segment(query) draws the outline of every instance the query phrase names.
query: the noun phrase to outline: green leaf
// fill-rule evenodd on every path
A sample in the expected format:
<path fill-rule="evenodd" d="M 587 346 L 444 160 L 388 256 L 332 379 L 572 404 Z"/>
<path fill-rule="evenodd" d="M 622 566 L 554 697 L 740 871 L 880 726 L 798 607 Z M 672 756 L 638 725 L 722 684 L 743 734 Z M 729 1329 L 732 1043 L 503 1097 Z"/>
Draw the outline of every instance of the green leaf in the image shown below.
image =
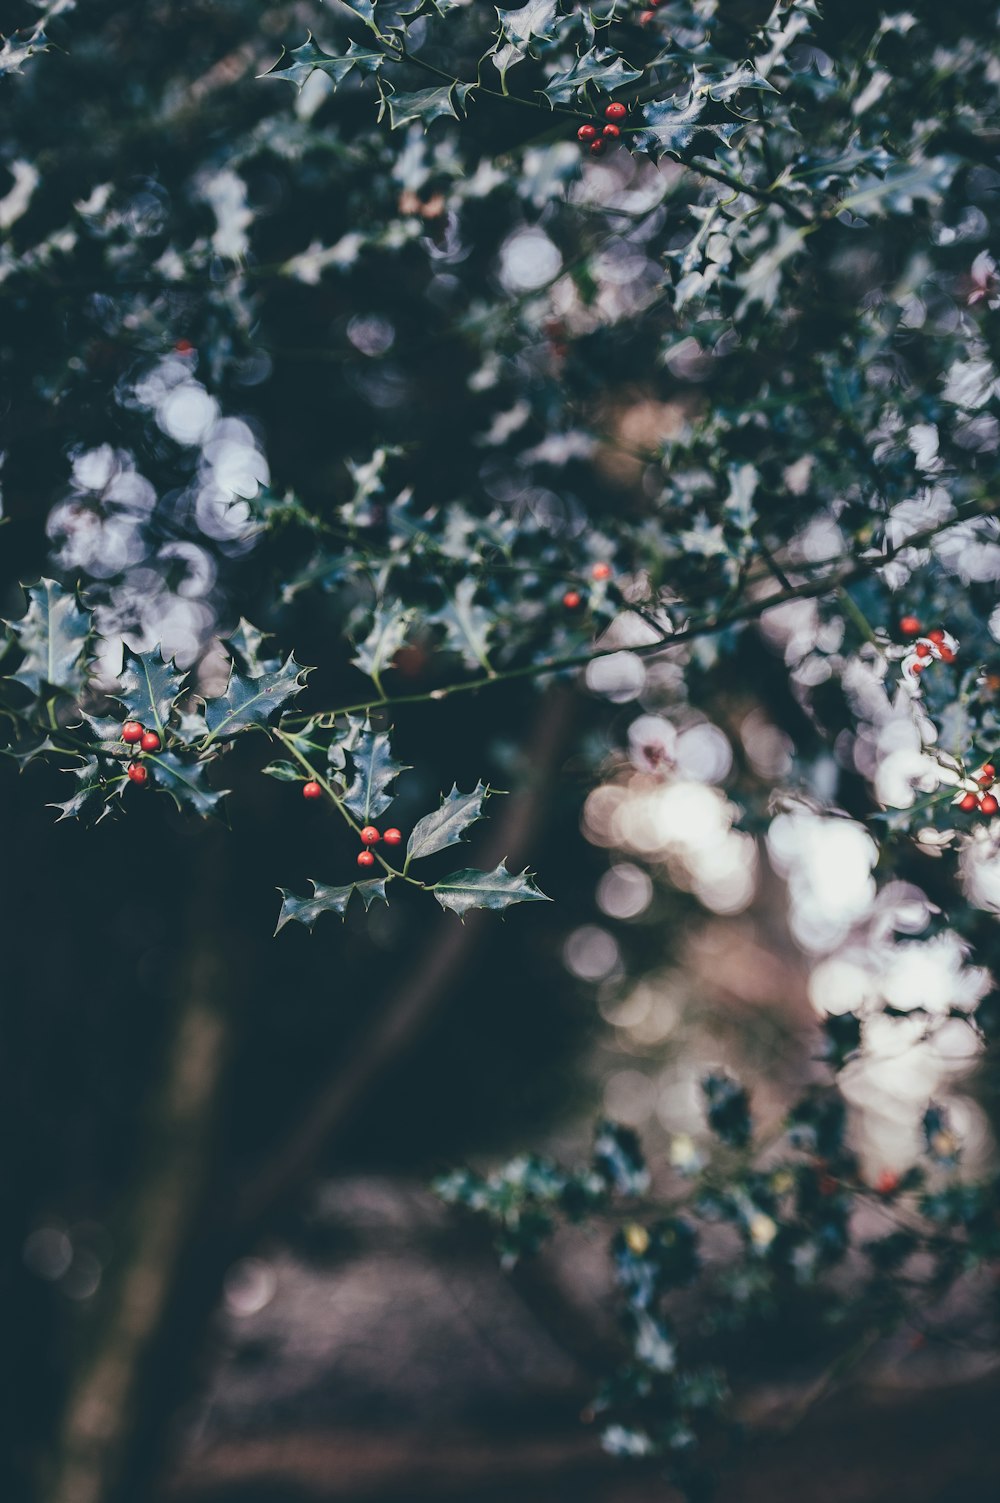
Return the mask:
<path fill-rule="evenodd" d="M 559 21 L 558 0 L 528 0 L 528 4 L 518 9 L 508 10 L 496 9 L 501 29 L 493 51 L 493 60 L 506 91 L 506 74 L 510 67 L 522 61 L 531 50 L 531 42 L 536 39 L 549 40 L 554 39 Z"/>
<path fill-rule="evenodd" d="M 643 107 L 641 118 L 643 123 L 633 134 L 633 143 L 637 149 L 647 151 L 656 157 L 669 153 L 678 155 L 688 148 L 698 132 L 708 132 L 726 141 L 742 127 L 739 120 L 728 124 L 709 124 L 701 121 L 709 100 L 707 94 L 691 94 L 684 102 L 678 96 L 671 100 L 653 102 Z"/>
<path fill-rule="evenodd" d="M 473 823 L 482 817 L 482 805 L 490 790 L 480 782 L 471 793 L 461 794 L 455 785 L 450 793 L 442 799 L 439 809 L 422 817 L 414 827 L 409 839 L 407 849 L 407 861 L 420 859 L 460 842 L 466 829 Z"/>
<path fill-rule="evenodd" d="M 304 45 L 286 52 L 284 48 L 276 63 L 260 77 L 291 82 L 300 90 L 314 71 L 321 71 L 329 76 L 336 87 L 355 68 L 362 72 L 372 73 L 381 67 L 385 59 L 384 50 L 363 48 L 351 40 L 346 55 L 338 56 L 325 53 L 315 42 L 310 32 Z M 370 17 L 362 17 L 369 23 Z"/>
<path fill-rule="evenodd" d="M 259 677 L 265 673 L 276 670 L 280 665 L 280 658 L 267 658 L 260 655 L 268 636 L 242 617 L 232 636 L 223 639 L 223 644 L 229 651 L 240 671 L 251 677 Z"/>
<path fill-rule="evenodd" d="M 86 678 L 84 660 L 92 623 L 89 614 L 81 610 L 74 593 L 66 591 L 55 581 L 42 579 L 39 584 L 25 589 L 29 604 L 26 615 L 9 625 L 24 656 L 21 664 L 11 677 L 36 694 L 41 692 L 43 684 L 76 695 L 81 692 Z"/>
<path fill-rule="evenodd" d="M 96 757 L 88 756 L 80 767 L 71 770 L 72 775 L 78 782 L 77 790 L 70 799 L 48 806 L 61 811 L 56 822 L 66 819 L 79 819 L 85 826 L 92 827 L 98 823 L 110 812 L 109 793 L 104 780 L 101 765 Z"/>
<path fill-rule="evenodd" d="M 429 889 L 442 906 L 462 916 L 471 909 L 478 908 L 501 911 L 518 902 L 550 900 L 537 888 L 527 870 L 518 875 L 510 873 L 502 861 L 495 870 L 489 873 L 473 869 L 455 872 Z"/>
<path fill-rule="evenodd" d="M 428 618 L 430 622 L 444 626 L 447 646 L 460 655 L 468 667 L 480 666 L 490 672 L 488 656 L 488 639 L 494 624 L 493 617 L 482 607 L 474 603 L 477 586 L 475 579 L 465 577 L 457 586 L 453 595 L 443 607 Z"/>
<path fill-rule="evenodd" d="M 299 897 L 287 890 L 278 888 L 283 898 L 275 933 L 279 932 L 286 924 L 293 921 L 303 923 L 310 931 L 321 913 L 330 912 L 345 917 L 348 903 L 353 893 L 357 892 L 361 898 L 367 911 L 376 899 L 387 902 L 385 889 L 386 878 L 355 883 L 344 886 L 329 886 L 309 879 L 313 892 L 313 897 Z"/>
<path fill-rule="evenodd" d="M 302 675 L 309 671 L 298 664 L 291 653 L 283 666 L 274 671 L 251 677 L 243 675 L 233 668 L 225 695 L 206 701 L 205 714 L 211 739 L 227 738 L 256 726 L 264 725 L 275 711 L 300 692 L 304 685 Z"/>
<path fill-rule="evenodd" d="M 384 732 L 373 732 L 369 725 L 359 731 L 348 745 L 355 775 L 344 796 L 344 803 L 350 812 L 363 824 L 370 823 L 390 806 L 393 797 L 386 790 L 407 767 L 393 760 L 389 735 Z"/>
<path fill-rule="evenodd" d="M 472 85 L 452 84 L 407 93 L 391 93 L 383 96 L 383 107 L 388 106 L 391 130 L 399 129 L 412 121 L 419 121 L 426 124 L 440 117 L 460 118 L 456 108 L 454 96 L 458 96 L 460 104 L 464 104 Z"/>
<path fill-rule="evenodd" d="M 278 760 L 269 764 L 262 769 L 263 774 L 283 782 L 299 783 L 305 779 L 301 767 L 288 761 Z"/>
<path fill-rule="evenodd" d="M 551 104 L 571 103 L 580 91 L 592 84 L 609 94 L 642 77 L 642 70 L 631 67 L 615 52 L 609 49 L 595 47 L 576 59 L 568 71 L 554 75 L 542 92 Z"/>
<path fill-rule="evenodd" d="M 135 653 L 126 646 L 124 650 L 124 662 L 115 696 L 124 706 L 129 716 L 150 728 L 155 728 L 163 739 L 173 705 L 186 685 L 186 675 L 178 671 L 173 661 L 165 661 L 159 646 L 147 652 Z"/>
<path fill-rule="evenodd" d="M 357 647 L 351 662 L 377 682 L 383 670 L 390 666 L 395 655 L 404 643 L 413 613 L 402 609 L 395 602 L 389 609 L 379 605 L 374 614 L 372 627 L 368 635 Z"/>
<path fill-rule="evenodd" d="M 164 750 L 154 754 L 146 754 L 142 760 L 149 768 L 155 784 L 171 795 L 180 809 L 188 808 L 203 816 L 215 813 L 217 806 L 228 790 L 215 790 L 208 785 L 206 764 L 198 762 L 184 762 L 176 753 Z"/>
<path fill-rule="evenodd" d="M 694 78 L 694 91 L 695 95 L 706 94 L 715 101 L 726 101 L 742 90 L 748 88 L 775 93 L 779 92 L 756 68 L 751 61 L 743 61 L 736 70 L 721 77 L 715 77 L 696 68 Z"/>

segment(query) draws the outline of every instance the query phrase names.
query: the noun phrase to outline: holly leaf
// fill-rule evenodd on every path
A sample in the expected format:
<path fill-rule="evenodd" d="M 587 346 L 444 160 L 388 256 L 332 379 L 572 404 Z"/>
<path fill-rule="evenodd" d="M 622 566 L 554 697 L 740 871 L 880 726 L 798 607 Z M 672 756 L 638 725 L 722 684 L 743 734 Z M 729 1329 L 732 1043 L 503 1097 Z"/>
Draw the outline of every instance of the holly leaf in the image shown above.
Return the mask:
<path fill-rule="evenodd" d="M 394 93 L 383 95 L 383 112 L 387 105 L 391 129 L 396 130 L 413 121 L 420 121 L 425 125 L 438 118 L 445 117 L 460 118 L 455 102 L 456 95 L 463 107 L 473 85 L 455 83 L 408 93 Z"/>
<path fill-rule="evenodd" d="M 300 897 L 285 889 L 278 889 L 282 897 L 282 904 L 275 931 L 275 935 L 288 923 L 293 921 L 301 923 L 311 931 L 318 917 L 325 912 L 335 913 L 344 918 L 352 894 L 357 892 L 361 898 L 367 911 L 376 899 L 387 902 L 385 889 L 386 878 L 355 883 L 344 886 L 331 886 L 309 879 L 313 892 L 313 897 Z"/>
<path fill-rule="evenodd" d="M 412 616 L 412 612 L 400 610 L 397 603 L 390 608 L 379 606 L 374 614 L 372 627 L 367 637 L 357 645 L 355 654 L 350 661 L 377 682 L 383 670 L 391 665 L 393 659 L 404 643 Z"/>
<path fill-rule="evenodd" d="M 475 907 L 501 912 L 516 903 L 528 901 L 551 901 L 534 884 L 532 877 L 527 871 L 517 874 L 510 873 L 502 861 L 492 873 L 469 869 L 455 872 L 429 889 L 442 906 L 462 916 Z"/>
<path fill-rule="evenodd" d="M 613 50 L 594 47 L 576 59 L 569 71 L 554 75 L 542 92 L 552 105 L 572 102 L 580 91 L 592 84 L 609 94 L 642 77 L 642 70 L 632 68 Z"/>
<path fill-rule="evenodd" d="M 101 765 L 96 757 L 87 756 L 80 767 L 71 769 L 71 775 L 78 781 L 78 787 L 70 799 L 48 805 L 61 811 L 56 822 L 68 819 L 78 819 L 86 826 L 93 827 L 110 812 L 109 794 L 104 781 Z"/>
<path fill-rule="evenodd" d="M 706 94 L 715 101 L 726 101 L 742 90 L 748 88 L 777 93 L 779 92 L 756 68 L 751 61 L 745 61 L 733 72 L 718 78 L 703 73 L 696 68 L 694 79 L 694 91 L 695 95 Z"/>
<path fill-rule="evenodd" d="M 159 646 L 147 652 L 137 654 L 125 646 L 123 666 L 115 696 L 124 706 L 129 716 L 149 728 L 155 728 L 163 739 L 173 705 L 186 685 L 186 675 L 177 670 L 173 660 L 165 661 Z"/>
<path fill-rule="evenodd" d="M 225 695 L 206 701 L 205 716 L 211 739 L 227 738 L 256 726 L 264 725 L 275 711 L 300 692 L 304 685 L 303 674 L 309 671 L 295 662 L 291 653 L 285 663 L 275 671 L 253 676 L 244 675 L 233 667 Z"/>
<path fill-rule="evenodd" d="M 439 808 L 420 819 L 412 830 L 407 847 L 407 861 L 421 859 L 462 841 L 464 832 L 470 825 L 482 817 L 482 805 L 491 790 L 479 782 L 471 793 L 461 794 L 455 785 L 450 793 L 443 798 Z"/>
<path fill-rule="evenodd" d="M 331 78 L 336 88 L 354 68 L 365 73 L 374 73 L 382 64 L 385 58 L 385 51 L 363 47 L 351 40 L 346 54 L 339 56 L 325 53 L 314 41 L 312 34 L 308 33 L 306 42 L 297 48 L 282 52 L 277 61 L 261 77 L 291 82 L 299 91 L 314 71 L 321 71 Z"/>
<path fill-rule="evenodd" d="M 666 154 L 680 155 L 688 147 L 699 132 L 709 132 L 726 141 L 742 127 L 738 120 L 728 124 L 708 124 L 701 121 L 708 103 L 708 95 L 692 93 L 685 102 L 678 97 L 667 101 L 651 102 L 643 107 L 641 115 L 642 124 L 632 135 L 636 149 L 646 151 L 656 157 Z"/>
<path fill-rule="evenodd" d="M 555 35 L 559 20 L 557 0 L 528 0 L 528 4 L 518 9 L 497 11 L 500 28 L 498 39 L 493 49 L 494 64 L 503 81 L 510 67 L 522 61 L 531 49 L 531 42 L 536 39 L 551 40 Z"/>
<path fill-rule="evenodd" d="M 9 624 L 23 655 L 23 661 L 11 677 L 37 695 L 45 684 L 77 696 L 82 689 L 86 678 L 84 662 L 86 647 L 91 630 L 91 617 L 80 608 L 74 593 L 66 591 L 54 580 L 42 579 L 38 585 L 27 588 L 28 610 L 18 621 Z"/>
<path fill-rule="evenodd" d="M 286 760 L 278 760 L 269 764 L 262 769 L 263 774 L 283 782 L 298 783 L 303 781 L 303 773 L 301 768 Z"/>
<path fill-rule="evenodd" d="M 479 666 L 489 671 L 488 650 L 488 639 L 494 623 L 491 614 L 473 601 L 478 586 L 473 578 L 463 578 L 445 605 L 427 619 L 444 627 L 447 646 L 460 655 L 467 666 Z"/>
<path fill-rule="evenodd" d="M 223 639 L 224 646 L 228 649 L 238 668 L 250 677 L 257 677 L 280 668 L 280 658 L 261 656 L 263 645 L 268 636 L 242 617 L 237 627 L 231 636 Z"/>
<path fill-rule="evenodd" d="M 367 726 L 358 732 L 349 745 L 354 776 L 344 796 L 344 803 L 350 812 L 363 824 L 370 823 L 390 806 L 393 797 L 386 790 L 407 767 L 393 760 L 389 735 L 384 732 L 374 732 Z"/>
<path fill-rule="evenodd" d="M 150 768 L 155 784 L 171 795 L 179 809 L 189 808 L 204 817 L 216 812 L 217 806 L 228 790 L 217 790 L 208 786 L 206 765 L 199 762 L 185 762 L 173 752 L 164 750 L 154 754 L 146 754 L 142 762 Z"/>

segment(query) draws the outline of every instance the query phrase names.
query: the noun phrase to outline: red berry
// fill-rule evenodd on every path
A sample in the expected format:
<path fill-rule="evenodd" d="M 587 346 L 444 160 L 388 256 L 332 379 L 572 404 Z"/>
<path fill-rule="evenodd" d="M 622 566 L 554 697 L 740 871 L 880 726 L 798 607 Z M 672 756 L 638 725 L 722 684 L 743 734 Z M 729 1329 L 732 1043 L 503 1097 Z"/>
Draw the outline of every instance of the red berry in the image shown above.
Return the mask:
<path fill-rule="evenodd" d="M 992 779 L 996 777 L 996 769 L 994 764 L 988 762 L 983 765 L 981 775 L 986 778 Z"/>
<path fill-rule="evenodd" d="M 991 794 L 987 794 L 981 798 L 979 806 L 982 814 L 986 816 L 994 816 L 1000 809 L 1000 802 Z"/>
<path fill-rule="evenodd" d="M 361 829 L 360 834 L 360 838 L 363 844 L 367 846 L 371 846 L 379 842 L 381 838 L 380 833 L 375 827 L 369 825 Z"/>
<path fill-rule="evenodd" d="M 154 752 L 159 750 L 161 745 L 160 737 L 155 731 L 147 730 L 142 734 L 140 743 L 142 751 L 149 752 Z"/>
<path fill-rule="evenodd" d="M 944 645 L 940 645 L 938 649 L 939 656 L 942 661 L 949 664 L 955 661 L 956 654 L 952 649 Z"/>
<path fill-rule="evenodd" d="M 917 642 L 914 650 L 919 658 L 924 659 L 930 655 L 931 651 L 931 647 L 925 642 Z"/>
<path fill-rule="evenodd" d="M 145 784 L 148 779 L 148 771 L 146 767 L 136 763 L 131 763 L 128 768 L 127 773 L 128 778 L 134 783 L 140 785 Z"/>
<path fill-rule="evenodd" d="M 143 727 L 139 722 L 132 720 L 127 720 L 122 727 L 121 737 L 124 742 L 131 744 L 139 742 L 143 734 Z"/>
<path fill-rule="evenodd" d="M 963 796 L 958 805 L 961 810 L 968 813 L 974 811 L 978 806 L 978 798 L 974 793 L 968 792 Z"/>
<path fill-rule="evenodd" d="M 899 1175 L 891 1169 L 882 1169 L 878 1175 L 875 1186 L 878 1194 L 889 1196 L 899 1187 Z"/>
<path fill-rule="evenodd" d="M 603 153 L 606 144 L 602 138 L 599 137 L 590 143 L 589 149 L 592 155 L 598 156 Z"/>
<path fill-rule="evenodd" d="M 597 128 L 592 124 L 584 124 L 578 129 L 577 138 L 581 143 L 585 144 L 594 140 L 597 136 Z"/>
<path fill-rule="evenodd" d="M 616 122 L 625 119 L 628 112 L 626 106 L 618 101 L 608 104 L 604 111 L 605 119 Z"/>
<path fill-rule="evenodd" d="M 562 601 L 563 605 L 566 609 L 571 611 L 579 609 L 582 603 L 582 597 L 578 591 L 574 590 L 567 590 L 564 595 Z"/>
<path fill-rule="evenodd" d="M 357 860 L 357 864 L 362 867 L 370 867 L 374 865 L 376 859 L 374 853 L 368 849 L 364 849 L 358 853 Z"/>
<path fill-rule="evenodd" d="M 910 615 L 902 617 L 899 623 L 900 632 L 905 636 L 918 636 L 921 631 L 921 623 L 917 617 Z"/>
<path fill-rule="evenodd" d="M 174 348 L 175 352 L 182 355 L 188 355 L 194 353 L 194 347 L 192 343 L 185 338 L 181 338 L 175 341 Z"/>
<path fill-rule="evenodd" d="M 400 830 L 394 827 L 386 830 L 383 837 L 387 845 L 395 846 L 401 843 L 403 837 Z"/>
<path fill-rule="evenodd" d="M 603 127 L 602 133 L 603 137 L 613 140 L 619 138 L 621 133 L 620 128 L 616 125 L 609 123 Z"/>
<path fill-rule="evenodd" d="M 310 780 L 305 783 L 302 788 L 303 797 L 308 800 L 312 800 L 320 798 L 323 792 L 321 785 L 316 780 Z"/>
<path fill-rule="evenodd" d="M 611 566 L 606 562 L 599 562 L 594 564 L 591 571 L 592 577 L 595 581 L 604 581 L 610 578 L 613 572 Z"/>
<path fill-rule="evenodd" d="M 655 18 L 655 10 L 647 10 L 640 13 L 639 20 L 639 24 L 642 26 L 648 26 Z"/>
<path fill-rule="evenodd" d="M 945 633 L 943 629 L 939 628 L 935 628 L 927 633 L 928 638 L 932 641 L 938 644 L 942 643 L 944 641 Z"/>

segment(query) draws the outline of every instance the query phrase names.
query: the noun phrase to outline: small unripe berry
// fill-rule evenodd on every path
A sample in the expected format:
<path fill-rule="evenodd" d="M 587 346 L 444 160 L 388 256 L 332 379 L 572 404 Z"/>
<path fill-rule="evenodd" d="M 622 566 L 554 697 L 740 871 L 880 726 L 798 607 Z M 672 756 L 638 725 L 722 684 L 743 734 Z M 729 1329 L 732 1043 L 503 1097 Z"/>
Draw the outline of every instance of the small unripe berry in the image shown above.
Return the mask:
<path fill-rule="evenodd" d="M 602 154 L 605 149 L 605 143 L 603 139 L 599 137 L 591 142 L 589 148 L 591 154 L 597 156 Z"/>
<path fill-rule="evenodd" d="M 574 590 L 567 590 L 564 595 L 562 601 L 564 607 L 568 610 L 573 611 L 579 609 L 582 604 L 582 597 L 578 591 Z"/>
<path fill-rule="evenodd" d="M 400 830 L 394 827 L 386 830 L 383 837 L 386 844 L 392 846 L 400 844 L 403 838 Z"/>
<path fill-rule="evenodd" d="M 620 128 L 612 122 L 604 126 L 602 130 L 602 136 L 611 140 L 619 138 L 621 134 Z"/>
<path fill-rule="evenodd" d="M 899 628 L 902 635 L 907 636 L 918 636 L 921 631 L 921 624 L 918 618 L 912 615 L 902 617 L 899 623 Z"/>
<path fill-rule="evenodd" d="M 374 865 L 376 859 L 374 854 L 370 849 L 365 849 L 358 853 L 357 860 L 357 864 L 362 867 L 370 867 Z"/>
<path fill-rule="evenodd" d="M 321 797 L 323 791 L 321 785 L 316 780 L 310 780 L 305 783 L 302 788 L 303 797 L 308 800 L 313 800 Z"/>
<path fill-rule="evenodd" d="M 617 101 L 608 104 L 604 111 L 605 119 L 610 121 L 617 122 L 625 119 L 628 113 L 625 105 Z"/>
<path fill-rule="evenodd" d="M 591 142 L 597 137 L 597 128 L 592 124 L 584 124 L 577 130 L 577 139 L 584 144 Z"/>
<path fill-rule="evenodd" d="M 991 794 L 987 794 L 981 798 L 979 807 L 982 814 L 986 816 L 994 816 L 1000 809 L 1000 802 Z"/>
<path fill-rule="evenodd" d="M 146 752 L 154 752 L 159 750 L 161 745 L 160 737 L 155 731 L 147 730 L 142 735 L 140 743 L 141 749 Z"/>
<path fill-rule="evenodd" d="M 123 741 L 129 744 L 133 744 L 139 742 L 143 734 L 143 728 L 140 722 L 129 720 L 122 725 L 121 737 Z"/>
<path fill-rule="evenodd" d="M 141 785 L 146 783 L 149 775 L 146 767 L 136 763 L 132 763 L 128 768 L 127 773 L 129 780 L 136 784 Z"/>
<path fill-rule="evenodd" d="M 594 564 L 591 571 L 592 577 L 595 581 L 604 581 L 610 578 L 613 572 L 611 566 L 606 562 L 599 562 Z"/>
<path fill-rule="evenodd" d="M 380 832 L 374 827 L 369 825 L 361 829 L 360 834 L 360 839 L 364 845 L 369 846 L 376 844 L 381 839 Z"/>
<path fill-rule="evenodd" d="M 970 813 L 978 807 L 978 797 L 973 793 L 968 791 L 959 802 L 958 807 L 964 812 Z"/>

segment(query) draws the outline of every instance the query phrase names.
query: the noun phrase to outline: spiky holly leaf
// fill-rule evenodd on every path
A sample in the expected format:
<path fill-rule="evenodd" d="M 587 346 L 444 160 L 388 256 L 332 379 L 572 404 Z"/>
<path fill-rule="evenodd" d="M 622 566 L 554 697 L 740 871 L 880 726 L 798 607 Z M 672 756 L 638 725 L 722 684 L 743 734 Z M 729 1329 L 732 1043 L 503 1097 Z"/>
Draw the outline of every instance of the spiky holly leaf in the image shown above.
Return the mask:
<path fill-rule="evenodd" d="M 752 62 L 744 61 L 733 72 L 720 76 L 704 73 L 696 67 L 694 77 L 694 94 L 706 94 L 715 101 L 726 101 L 742 90 L 748 88 L 775 93 L 779 92 L 756 68 Z"/>
<path fill-rule="evenodd" d="M 321 71 L 331 78 L 336 88 L 355 67 L 361 72 L 374 73 L 385 61 L 385 51 L 363 47 L 351 40 L 346 54 L 341 56 L 326 54 L 316 43 L 309 32 L 306 42 L 297 48 L 282 52 L 275 64 L 260 77 L 292 82 L 299 91 L 314 71 Z"/>
<path fill-rule="evenodd" d="M 372 627 L 368 635 L 357 647 L 351 662 L 377 681 L 383 670 L 390 666 L 395 655 L 404 643 L 413 612 L 402 610 L 397 603 L 387 607 L 379 605 L 374 614 Z"/>
<path fill-rule="evenodd" d="M 227 738 L 254 727 L 265 724 L 274 712 L 300 692 L 304 685 L 303 674 L 307 672 L 290 654 L 283 666 L 276 670 L 253 677 L 242 674 L 234 666 L 225 695 L 206 701 L 205 714 L 211 740 Z"/>
<path fill-rule="evenodd" d="M 228 790 L 216 790 L 208 785 L 206 764 L 197 762 L 185 762 L 172 751 L 163 751 L 142 757 L 144 764 L 148 766 L 155 785 L 170 794 L 180 809 L 190 808 L 204 817 L 216 812 L 217 806 Z"/>
<path fill-rule="evenodd" d="M 517 902 L 550 900 L 536 887 L 530 873 L 512 874 L 502 861 L 492 873 L 468 869 L 453 873 L 429 889 L 441 905 L 461 916 L 476 907 L 501 912 Z"/>
<path fill-rule="evenodd" d="M 383 95 L 383 109 L 388 108 L 391 129 L 396 130 L 413 121 L 418 121 L 425 125 L 438 118 L 444 117 L 461 118 L 455 101 L 464 108 L 473 85 L 456 83 L 408 93 L 397 92 Z"/>
<path fill-rule="evenodd" d="M 178 671 L 173 661 L 165 661 L 159 646 L 147 652 L 135 653 L 126 646 L 124 650 L 124 662 L 115 696 L 125 707 L 129 717 L 135 719 L 148 728 L 155 728 L 163 740 L 173 704 L 186 686 L 186 674 Z"/>
<path fill-rule="evenodd" d="M 17 621 L 9 624 L 24 658 L 12 678 L 38 695 L 44 684 L 77 696 L 85 684 L 85 652 L 91 629 L 91 617 L 81 609 L 74 594 L 65 590 L 55 581 L 43 578 L 37 585 L 26 588 L 28 611 Z"/>
<path fill-rule="evenodd" d="M 446 645 L 461 656 L 466 665 L 472 667 L 479 666 L 489 671 L 488 640 L 495 621 L 488 611 L 474 601 L 477 585 L 475 580 L 467 577 L 461 581 L 445 605 L 428 618 L 432 623 L 444 626 Z"/>
<path fill-rule="evenodd" d="M 262 632 L 243 617 L 232 635 L 223 639 L 224 646 L 228 649 L 238 668 L 250 677 L 257 677 L 280 668 L 280 658 L 262 656 L 263 644 L 268 639 L 266 634 Z"/>
<path fill-rule="evenodd" d="M 679 96 L 669 101 L 655 101 L 644 106 L 641 114 L 642 124 L 633 134 L 632 140 L 635 147 L 657 157 L 667 154 L 679 155 L 688 148 L 699 132 L 708 132 L 727 142 L 741 127 L 739 120 L 725 125 L 705 123 L 702 118 L 708 104 L 708 93 L 697 95 L 693 93 L 685 100 Z"/>
<path fill-rule="evenodd" d="M 496 9 L 500 27 L 500 34 L 494 48 L 494 63 L 503 78 L 510 67 L 523 60 L 531 48 L 531 42 L 535 39 L 552 40 L 559 22 L 558 0 L 528 0 L 527 5 L 511 10 Z"/>
<path fill-rule="evenodd" d="M 551 104 L 571 103 L 581 91 L 590 83 L 607 93 L 612 93 L 626 84 L 642 78 L 642 71 L 631 67 L 612 49 L 594 47 L 576 59 L 571 68 L 566 72 L 554 75 L 542 92 Z"/>
<path fill-rule="evenodd" d="M 317 919 L 322 913 L 333 912 L 344 918 L 351 895 L 356 892 L 361 898 L 367 911 L 375 900 L 387 901 L 385 889 L 386 878 L 363 882 L 353 883 L 343 886 L 329 886 L 309 879 L 313 890 L 313 897 L 300 897 L 285 889 L 278 889 L 283 899 L 275 932 L 279 932 L 286 924 L 293 921 L 302 923 L 311 931 Z"/>
<path fill-rule="evenodd" d="M 79 819 L 84 825 L 94 826 L 110 812 L 109 798 L 116 789 L 109 791 L 105 783 L 100 762 L 97 758 L 88 756 L 79 768 L 71 768 L 71 775 L 77 780 L 78 786 L 72 797 L 64 802 L 56 802 L 49 806 L 61 811 L 56 822 L 66 819 Z"/>
<path fill-rule="evenodd" d="M 450 793 L 442 799 L 439 809 L 421 818 L 414 827 L 409 839 L 407 849 L 407 861 L 423 858 L 461 841 L 465 830 L 482 816 L 482 805 L 491 790 L 479 782 L 473 792 L 461 794 L 455 785 Z"/>
<path fill-rule="evenodd" d="M 363 824 L 370 823 L 388 808 L 393 800 L 387 789 L 407 767 L 393 760 L 389 735 L 384 732 L 374 732 L 368 724 L 354 733 L 348 744 L 354 772 L 354 776 L 344 796 L 344 802 L 349 811 Z"/>

